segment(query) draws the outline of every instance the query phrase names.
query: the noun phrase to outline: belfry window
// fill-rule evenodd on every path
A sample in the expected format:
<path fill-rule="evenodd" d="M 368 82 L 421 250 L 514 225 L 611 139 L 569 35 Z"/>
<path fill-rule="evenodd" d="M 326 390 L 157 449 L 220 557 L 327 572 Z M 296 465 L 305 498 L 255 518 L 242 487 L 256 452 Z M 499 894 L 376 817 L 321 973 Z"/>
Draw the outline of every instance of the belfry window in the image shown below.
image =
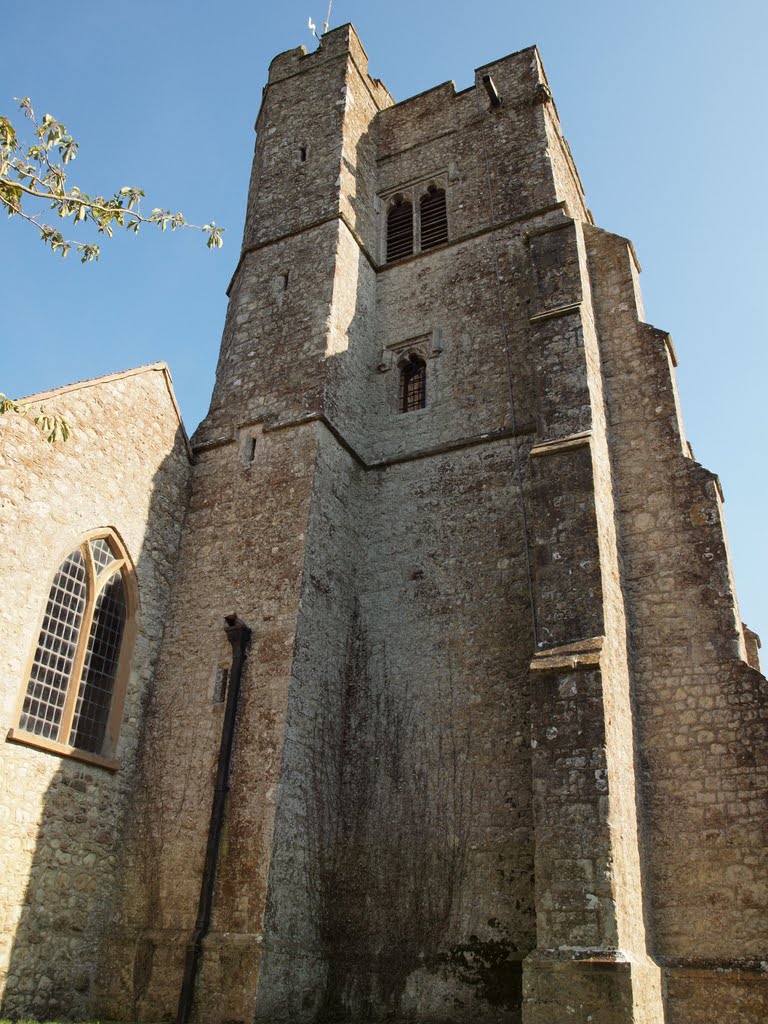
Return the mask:
<path fill-rule="evenodd" d="M 413 227 L 413 209 L 411 203 L 398 196 L 387 214 L 387 233 L 386 258 L 388 263 L 413 253 L 414 232 Z"/>
<path fill-rule="evenodd" d="M 34 653 L 19 718 L 18 730 L 11 738 L 53 748 L 100 755 L 113 753 L 122 709 L 123 688 L 120 684 L 120 668 L 126 669 L 126 626 L 130 617 L 127 558 L 116 538 L 109 534 L 86 539 L 64 559 L 54 576 Z"/>
<path fill-rule="evenodd" d="M 431 186 L 420 199 L 421 250 L 425 250 L 447 242 L 448 238 L 446 195 L 444 190 Z"/>
<path fill-rule="evenodd" d="M 400 363 L 400 378 L 399 409 L 402 414 L 424 408 L 426 404 L 426 362 L 414 353 Z"/>
<path fill-rule="evenodd" d="M 446 175 L 441 174 L 434 178 L 400 187 L 397 193 L 384 198 L 384 237 L 385 263 L 391 263 L 412 255 L 424 252 L 445 244 L 449 239 L 446 184 L 444 180 Z"/>

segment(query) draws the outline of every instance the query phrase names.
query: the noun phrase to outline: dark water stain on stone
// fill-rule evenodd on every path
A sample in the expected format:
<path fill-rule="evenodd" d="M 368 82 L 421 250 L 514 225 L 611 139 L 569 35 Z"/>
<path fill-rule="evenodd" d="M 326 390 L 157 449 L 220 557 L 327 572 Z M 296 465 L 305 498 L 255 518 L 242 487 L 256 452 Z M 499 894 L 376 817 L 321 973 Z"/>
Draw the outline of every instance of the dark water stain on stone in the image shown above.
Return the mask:
<path fill-rule="evenodd" d="M 498 1008 L 513 1010 L 520 1008 L 522 997 L 522 960 L 514 944 L 505 938 L 482 940 L 472 934 L 467 943 L 452 946 L 445 955 L 444 961 L 463 982 L 474 987 L 479 998 Z"/>

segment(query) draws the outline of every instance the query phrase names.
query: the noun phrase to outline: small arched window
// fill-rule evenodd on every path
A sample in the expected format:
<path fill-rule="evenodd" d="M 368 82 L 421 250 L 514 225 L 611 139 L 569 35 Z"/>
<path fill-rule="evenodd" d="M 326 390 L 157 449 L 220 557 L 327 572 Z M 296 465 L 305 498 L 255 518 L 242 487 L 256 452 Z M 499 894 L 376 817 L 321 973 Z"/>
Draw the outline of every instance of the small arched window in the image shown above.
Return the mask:
<path fill-rule="evenodd" d="M 420 205 L 421 249 L 426 250 L 448 241 L 448 235 L 446 197 L 445 191 L 432 185 L 421 198 Z"/>
<path fill-rule="evenodd" d="M 387 216 L 387 263 L 412 254 L 414 237 L 413 226 L 413 209 L 411 203 L 401 197 L 397 197 Z"/>
<path fill-rule="evenodd" d="M 413 411 L 426 407 L 426 363 L 418 355 L 412 354 L 400 363 L 400 391 L 399 404 L 400 412 L 404 413 Z"/>
<path fill-rule="evenodd" d="M 52 583 L 29 674 L 19 719 L 19 732 L 12 737 L 18 740 L 37 738 L 41 745 L 108 756 L 114 753 L 124 694 L 119 684 L 119 669 L 126 659 L 126 625 L 132 616 L 127 574 L 128 562 L 126 554 L 114 534 L 86 538 L 61 564 Z"/>

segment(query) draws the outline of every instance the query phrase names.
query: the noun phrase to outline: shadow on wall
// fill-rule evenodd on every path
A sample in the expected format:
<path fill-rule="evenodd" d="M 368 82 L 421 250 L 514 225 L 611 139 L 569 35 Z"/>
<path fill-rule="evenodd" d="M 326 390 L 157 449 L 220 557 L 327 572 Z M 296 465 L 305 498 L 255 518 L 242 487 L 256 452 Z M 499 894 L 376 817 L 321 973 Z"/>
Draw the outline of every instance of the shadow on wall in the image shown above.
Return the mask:
<path fill-rule="evenodd" d="M 133 792 L 145 712 L 164 625 L 164 619 L 184 513 L 185 488 L 182 482 L 185 442 L 180 428 L 171 452 L 154 475 L 144 536 L 140 551 L 128 551 L 134 560 L 139 601 L 136 643 L 132 652 L 132 666 L 117 748 L 118 771 L 21 745 L 7 744 L 4 752 L 10 765 L 9 784 L 27 807 L 39 802 L 36 828 L 19 825 L 25 814 L 17 814 L 18 836 L 9 839 L 15 846 L 16 866 L 9 861 L 5 870 L 19 870 L 18 902 L 8 915 L 14 930 L 5 938 L 10 949 L 6 986 L 0 1007 L 0 1016 L 13 1018 L 58 1019 L 89 1019 L 98 978 L 103 937 L 113 919 L 126 818 Z M 51 779 L 36 792 L 33 783 L 41 778 L 41 759 L 58 758 L 59 764 Z M 30 645 L 37 643 L 37 621 L 26 626 L 24 635 Z M 91 523 L 92 528 L 119 524 L 122 509 L 111 509 L 115 523 Z M 45 579 L 52 578 L 58 566 L 43 567 Z M 18 680 L 19 687 L 26 689 L 26 680 Z"/>
<path fill-rule="evenodd" d="M 438 1019 L 520 1020 L 521 958 L 533 944 L 531 864 L 524 873 L 520 820 L 529 813 L 530 780 L 524 751 L 502 781 L 484 752 L 516 725 L 500 726 L 489 712 L 482 736 L 469 736 L 474 707 L 468 692 L 491 658 L 484 641 L 495 650 L 494 683 L 525 704 L 529 640 L 527 614 L 508 626 L 501 640 L 457 599 L 452 622 L 438 610 L 440 586 L 458 586 L 469 544 L 434 539 L 438 508 L 457 537 L 472 534 L 467 518 L 481 501 L 452 495 L 450 467 L 425 468 L 416 484 L 404 484 L 399 503 L 379 492 L 371 474 L 352 464 L 335 468 L 331 490 L 343 509 L 359 508 L 351 526 L 315 492 L 318 541 L 313 553 L 311 529 L 300 635 L 291 684 L 256 1004 L 257 1019 L 284 1022 Z M 446 382 L 439 388 L 432 368 L 425 416 L 398 415 L 396 374 L 376 372 L 384 344 L 403 341 L 406 334 L 378 335 L 377 323 L 412 334 L 436 329 L 435 316 L 451 317 L 451 304 L 441 309 L 408 278 L 401 325 L 376 315 L 381 286 L 357 245 L 341 228 L 337 259 L 345 263 L 344 289 L 335 293 L 326 354 L 323 412 L 364 460 L 441 445 L 480 423 L 485 431 L 508 425 L 509 410 L 501 342 L 493 353 L 494 403 L 469 405 L 454 417 L 459 399 L 449 378 L 451 353 L 442 357 Z M 478 520 L 475 533 L 497 533 L 488 550 L 507 557 L 518 547 L 517 511 L 509 500 L 509 460 L 496 452 L 463 473 L 456 489 L 498 487 L 499 531 Z M 411 553 L 409 569 L 428 564 L 424 593 L 434 586 L 434 599 L 407 591 L 425 575 L 403 575 L 405 559 L 392 554 L 379 564 L 370 524 L 381 521 L 393 548 L 402 542 Z M 451 634 L 462 625 L 471 632 L 470 650 L 456 677 L 457 700 L 448 663 Z M 473 801 L 475 767 L 507 830 L 502 841 L 482 820 L 487 797 Z M 472 553 L 488 572 L 494 597 L 510 596 L 500 582 L 497 555 Z M 353 195 L 352 204 L 362 223 L 369 217 L 373 197 Z M 430 562 L 422 540 L 430 531 L 441 556 Z M 486 887 L 488 914 L 476 889 L 494 872 L 494 890 Z M 358 143 L 357 160 L 364 163 L 372 138 L 365 132 Z M 479 378 L 486 385 L 488 359 L 474 352 Z M 334 623 L 320 638 L 313 630 L 312 619 Z M 424 647 L 396 622 L 404 617 L 414 634 L 425 633 Z M 393 607 L 375 609 L 384 586 Z M 344 567 L 343 587 L 331 589 L 340 564 Z M 414 644 L 412 664 L 402 663 L 408 643 Z M 517 646 L 509 639 L 519 631 L 525 640 Z M 359 474 L 360 498 L 350 481 Z M 498 479 L 488 468 L 499 459 Z M 333 549 L 343 531 L 343 551 Z M 401 525 L 414 522 L 406 538 Z M 451 329 L 460 334 L 460 316 Z"/>
<path fill-rule="evenodd" d="M 408 976 L 418 969 L 436 967 L 451 918 L 456 911 L 466 869 L 472 799 L 472 769 L 468 761 L 469 737 L 458 737 L 454 728 L 443 729 L 419 704 L 407 687 L 398 694 L 387 677 L 386 655 L 373 664 L 358 610 L 354 619 L 343 677 L 339 728 L 322 717 L 317 723 L 306 787 L 307 819 L 310 847 L 308 882 L 313 914 L 328 968 L 320 1019 L 346 1019 L 350 1014 L 372 1019 L 372 1014 L 399 1014 Z M 338 757 L 329 780 L 328 764 L 323 756 L 333 732 L 338 733 Z M 445 707 L 451 708 L 450 694 L 446 694 Z"/>

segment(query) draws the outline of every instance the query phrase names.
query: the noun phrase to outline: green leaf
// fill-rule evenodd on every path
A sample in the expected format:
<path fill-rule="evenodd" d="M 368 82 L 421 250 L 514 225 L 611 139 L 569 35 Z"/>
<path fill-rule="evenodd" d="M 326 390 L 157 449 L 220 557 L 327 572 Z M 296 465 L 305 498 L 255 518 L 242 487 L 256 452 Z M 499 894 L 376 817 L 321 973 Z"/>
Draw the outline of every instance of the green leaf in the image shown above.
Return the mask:
<path fill-rule="evenodd" d="M 164 233 L 169 226 L 173 232 L 182 227 L 201 229 L 187 222 L 182 213 L 154 207 L 149 217 L 142 215 L 139 204 L 145 192 L 133 186 L 122 186 L 108 201 L 101 194 L 93 199 L 68 182 L 69 165 L 79 151 L 78 143 L 68 132 L 65 126 L 48 112 L 37 122 L 29 98 L 18 99 L 19 108 L 32 123 L 28 130 L 34 141 L 23 150 L 15 127 L 9 118 L 0 115 L 0 203 L 9 217 L 21 212 L 22 197 L 29 208 L 23 211 L 23 221 L 37 225 L 41 240 L 54 252 L 64 256 L 74 247 L 84 263 L 98 258 L 98 246 L 68 241 L 49 225 L 40 222 L 41 213 L 34 208 L 35 201 L 46 203 L 59 219 L 71 219 L 74 227 L 90 220 L 100 233 L 112 238 L 115 226 L 138 233 L 141 223 L 156 223 Z M 212 222 L 204 226 L 209 249 L 222 247 L 221 230 Z M 60 163 L 51 159 L 54 147 Z"/>

